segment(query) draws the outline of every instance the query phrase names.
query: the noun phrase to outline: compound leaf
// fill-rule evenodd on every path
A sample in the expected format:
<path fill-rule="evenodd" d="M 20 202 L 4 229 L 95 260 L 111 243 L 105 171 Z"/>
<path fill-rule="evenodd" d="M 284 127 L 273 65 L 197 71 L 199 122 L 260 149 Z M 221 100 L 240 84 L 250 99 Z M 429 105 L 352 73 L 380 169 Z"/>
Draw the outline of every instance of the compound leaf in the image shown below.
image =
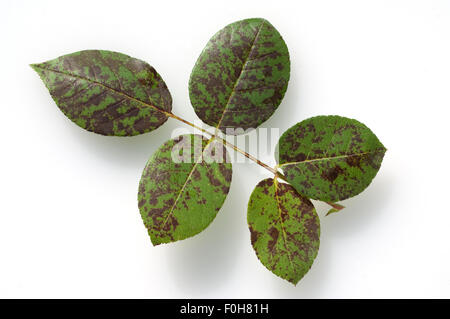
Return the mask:
<path fill-rule="evenodd" d="M 182 135 L 175 139 L 169 140 L 160 147 L 149 160 L 143 172 L 139 187 L 138 202 L 140 212 L 151 239 L 153 245 L 178 241 L 196 235 L 206 228 L 213 220 L 224 202 L 229 190 L 232 176 L 232 169 L 227 152 L 223 145 L 213 139 L 208 140 L 199 135 Z"/>
<path fill-rule="evenodd" d="M 313 205 L 310 200 L 299 194 L 290 184 L 280 183 L 270 178 L 262 181 L 257 185 L 251 195 L 248 206 L 248 223 L 251 235 L 251 242 L 257 256 L 263 265 L 275 274 L 295 285 L 309 270 L 318 253 L 320 232 L 320 222 Z"/>
<path fill-rule="evenodd" d="M 234 135 L 241 134 L 249 128 L 255 128 L 270 117 L 280 104 L 287 88 L 290 72 L 290 62 L 287 46 L 278 31 L 266 20 L 259 18 L 254 18 L 235 22 L 227 26 L 214 35 L 207 44 L 194 66 L 189 83 L 189 90 L 191 102 L 197 115 L 207 124 L 217 127 L 225 133 Z"/>
<path fill-rule="evenodd" d="M 325 201 L 336 202 L 356 195 L 363 191 L 371 182 L 380 168 L 386 149 L 370 129 L 356 120 L 338 116 L 318 116 L 302 121 L 289 129 L 279 138 L 277 160 L 287 180 L 291 184 L 301 193 L 310 198 Z"/>
<path fill-rule="evenodd" d="M 172 99 L 165 83 L 155 69 L 145 62 L 120 53 L 100 50 L 86 50 L 62 56 L 50 61 L 31 65 L 44 82 L 55 102 L 65 115 L 79 126 L 87 130 L 104 135 L 130 136 L 152 131 L 162 125 L 167 119 L 166 113 L 171 111 Z"/>

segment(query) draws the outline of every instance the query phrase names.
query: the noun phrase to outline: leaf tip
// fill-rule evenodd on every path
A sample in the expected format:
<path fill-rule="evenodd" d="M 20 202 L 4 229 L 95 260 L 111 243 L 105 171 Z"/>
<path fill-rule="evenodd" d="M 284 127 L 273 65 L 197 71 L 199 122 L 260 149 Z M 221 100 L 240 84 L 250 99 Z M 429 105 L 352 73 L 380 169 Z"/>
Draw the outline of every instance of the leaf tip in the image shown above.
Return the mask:
<path fill-rule="evenodd" d="M 324 216 L 327 216 L 334 213 L 338 212 L 345 208 L 345 206 L 335 203 L 329 202 L 328 202 L 326 203 L 333 207 L 327 212 L 328 213 Z"/>
<path fill-rule="evenodd" d="M 156 237 L 151 234 L 150 235 L 150 231 L 149 233 L 151 242 L 154 247 L 158 246 L 159 245 L 163 242 L 161 241 Z"/>
<path fill-rule="evenodd" d="M 290 283 L 295 287 L 296 287 L 300 280 L 301 279 L 297 279 L 293 280 L 288 280 L 289 284 Z"/>
<path fill-rule="evenodd" d="M 287 277 L 280 277 L 284 279 L 294 286 L 295 288 L 297 285 L 304 277 L 309 270 L 311 268 L 307 268 L 309 269 L 304 273 L 300 274 L 301 273 L 294 273 L 293 276 Z"/>
<path fill-rule="evenodd" d="M 333 213 L 335 213 L 339 211 L 338 209 L 332 208 L 326 213 L 325 217 L 326 216 L 327 216 Z"/>
<path fill-rule="evenodd" d="M 29 64 L 29 65 L 33 70 L 39 74 L 40 74 L 40 69 L 39 65 L 41 64 L 36 63 L 34 64 Z"/>
<path fill-rule="evenodd" d="M 151 242 L 153 246 L 154 247 L 158 246 L 162 244 L 163 243 L 157 240 L 153 240 L 152 238 Z"/>

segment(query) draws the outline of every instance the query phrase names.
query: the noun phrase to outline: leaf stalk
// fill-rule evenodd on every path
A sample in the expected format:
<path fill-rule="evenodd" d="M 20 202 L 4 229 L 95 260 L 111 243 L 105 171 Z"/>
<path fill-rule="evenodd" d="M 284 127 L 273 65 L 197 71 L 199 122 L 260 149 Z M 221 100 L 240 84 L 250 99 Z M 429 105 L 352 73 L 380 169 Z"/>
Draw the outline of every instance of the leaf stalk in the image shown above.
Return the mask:
<path fill-rule="evenodd" d="M 177 120 L 194 128 L 206 134 L 212 138 L 215 138 L 223 144 L 231 148 L 235 151 L 243 155 L 257 164 L 274 174 L 276 178 L 279 178 L 287 182 L 288 182 L 285 176 L 278 170 L 279 166 L 271 167 L 267 164 L 261 161 L 252 155 L 243 150 L 239 148 L 235 145 L 222 138 L 217 135 L 217 129 L 216 133 L 212 133 L 207 130 L 200 127 L 191 122 L 180 117 L 170 112 L 164 112 L 167 116 Z M 331 202 L 325 202 L 333 208 L 327 213 L 327 216 L 332 213 L 337 212 L 341 210 L 346 207 L 339 204 Z"/>

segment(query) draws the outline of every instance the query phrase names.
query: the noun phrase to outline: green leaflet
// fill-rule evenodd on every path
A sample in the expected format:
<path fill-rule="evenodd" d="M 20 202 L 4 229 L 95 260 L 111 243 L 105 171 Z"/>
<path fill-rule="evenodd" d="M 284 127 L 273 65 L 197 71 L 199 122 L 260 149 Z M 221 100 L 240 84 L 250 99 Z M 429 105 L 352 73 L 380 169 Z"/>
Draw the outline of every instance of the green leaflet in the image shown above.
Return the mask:
<path fill-rule="evenodd" d="M 175 139 L 169 140 L 160 147 L 149 160 L 143 172 L 139 187 L 138 200 L 140 212 L 151 239 L 153 245 L 178 241 L 196 235 L 207 227 L 212 221 L 221 207 L 228 193 L 232 176 L 232 169 L 225 147 L 220 143 L 213 140 L 208 140 L 199 135 L 182 135 Z"/>
<path fill-rule="evenodd" d="M 166 113 L 171 111 L 172 99 L 165 83 L 155 69 L 145 62 L 120 53 L 100 50 L 87 50 L 66 55 L 43 63 L 30 65 L 37 72 L 47 87 L 53 99 L 66 116 L 81 127 L 90 131 L 104 135 L 130 136 L 152 131 L 162 125 L 167 119 Z"/>
<path fill-rule="evenodd" d="M 371 130 L 361 123 L 353 119 L 337 116 L 318 116 L 303 121 L 293 126 L 282 135 L 278 143 L 278 153 L 277 160 L 284 173 L 287 180 L 301 193 L 310 198 L 333 202 L 346 199 L 362 192 L 371 182 L 380 168 L 386 149 Z"/>
<path fill-rule="evenodd" d="M 287 280 L 295 285 L 309 270 L 318 254 L 320 233 L 320 222 L 313 205 L 310 200 L 300 194 L 291 186 L 270 178 L 261 181 L 252 192 L 248 206 L 248 223 L 251 234 L 251 243 L 261 263 L 276 275 Z"/>
<path fill-rule="evenodd" d="M 227 26 L 214 35 L 207 44 L 194 66 L 189 83 L 189 90 L 191 102 L 197 115 L 207 124 L 217 127 L 225 133 L 237 135 L 243 133 L 246 129 L 255 128 L 270 117 L 280 104 L 287 88 L 290 74 L 290 62 L 287 46 L 278 31 L 266 20 L 258 18 L 236 21 Z M 244 130 L 232 132 L 226 129 L 242 128 Z"/>

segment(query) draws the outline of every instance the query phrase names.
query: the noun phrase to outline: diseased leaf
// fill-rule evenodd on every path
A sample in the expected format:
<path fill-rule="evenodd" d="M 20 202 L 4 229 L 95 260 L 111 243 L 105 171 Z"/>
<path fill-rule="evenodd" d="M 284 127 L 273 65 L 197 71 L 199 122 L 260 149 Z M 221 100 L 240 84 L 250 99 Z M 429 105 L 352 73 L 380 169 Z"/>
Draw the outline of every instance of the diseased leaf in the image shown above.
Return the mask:
<path fill-rule="evenodd" d="M 160 147 L 149 160 L 143 172 L 139 187 L 138 200 L 140 212 L 151 239 L 153 245 L 178 241 L 196 235 L 207 227 L 212 221 L 221 207 L 228 193 L 232 176 L 232 169 L 225 146 L 213 139 L 208 140 L 199 135 L 182 135 L 175 139 L 169 140 Z"/>
<path fill-rule="evenodd" d="M 167 119 L 166 113 L 171 111 L 172 99 L 165 83 L 155 69 L 145 62 L 116 52 L 97 50 L 87 50 L 70 54 L 45 62 L 31 65 L 44 82 L 55 102 L 65 115 L 79 126 L 87 130 L 104 135 L 130 136 L 152 131 L 162 125 Z"/>
<path fill-rule="evenodd" d="M 278 144 L 278 153 L 277 160 L 287 179 L 299 192 L 310 198 L 325 201 L 336 202 L 356 195 L 363 191 L 371 182 L 380 168 L 386 149 L 371 130 L 356 120 L 338 116 L 318 116 L 303 121 L 288 129 L 281 137 Z"/>
<path fill-rule="evenodd" d="M 290 72 L 290 62 L 287 46 L 278 31 L 266 19 L 254 18 L 235 22 L 227 26 L 214 35 L 207 44 L 194 66 L 189 83 L 190 99 L 196 113 L 205 123 L 218 128 L 225 133 L 235 135 L 244 133 L 246 129 L 255 128 L 270 117 L 280 104 L 287 88 Z M 244 130 L 231 132 L 226 128 L 241 128 Z"/>
<path fill-rule="evenodd" d="M 280 183 L 270 178 L 261 181 L 252 192 L 248 206 L 248 223 L 251 235 L 251 242 L 257 256 L 263 265 L 275 274 L 295 285 L 309 270 L 318 254 L 320 233 L 320 221 L 310 200 L 299 194 L 290 184 Z"/>

